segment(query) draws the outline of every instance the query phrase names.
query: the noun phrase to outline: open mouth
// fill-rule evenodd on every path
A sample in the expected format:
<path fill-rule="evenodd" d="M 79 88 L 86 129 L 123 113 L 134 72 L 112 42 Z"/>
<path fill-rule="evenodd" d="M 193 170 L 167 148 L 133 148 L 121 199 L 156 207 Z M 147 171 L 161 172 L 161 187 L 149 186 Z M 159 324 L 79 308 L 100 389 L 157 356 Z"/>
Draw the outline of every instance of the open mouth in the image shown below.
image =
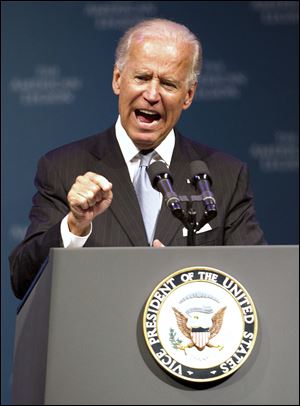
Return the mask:
<path fill-rule="evenodd" d="M 136 117 L 140 122 L 145 123 L 151 124 L 152 123 L 160 120 L 161 116 L 160 114 L 154 111 L 143 109 L 136 109 L 135 112 Z"/>

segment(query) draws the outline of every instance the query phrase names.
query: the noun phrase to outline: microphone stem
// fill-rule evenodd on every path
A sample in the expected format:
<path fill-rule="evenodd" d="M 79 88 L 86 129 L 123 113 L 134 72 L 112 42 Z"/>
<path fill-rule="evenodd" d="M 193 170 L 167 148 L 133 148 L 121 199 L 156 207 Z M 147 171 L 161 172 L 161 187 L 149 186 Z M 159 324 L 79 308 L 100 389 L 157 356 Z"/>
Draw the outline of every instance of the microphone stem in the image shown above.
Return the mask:
<path fill-rule="evenodd" d="M 189 227 L 187 227 L 188 231 L 187 240 L 187 245 L 190 246 L 195 246 L 195 241 L 196 223 L 197 225 L 196 218 L 196 212 L 193 208 L 189 208 L 188 213 L 188 217 Z"/>

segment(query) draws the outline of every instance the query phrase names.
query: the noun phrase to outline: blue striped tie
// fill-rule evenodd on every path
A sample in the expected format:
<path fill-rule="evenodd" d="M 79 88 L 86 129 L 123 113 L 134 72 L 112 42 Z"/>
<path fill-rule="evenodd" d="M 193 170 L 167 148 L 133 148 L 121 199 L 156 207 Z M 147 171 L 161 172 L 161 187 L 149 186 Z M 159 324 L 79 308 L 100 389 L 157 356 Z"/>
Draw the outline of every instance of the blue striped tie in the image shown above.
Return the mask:
<path fill-rule="evenodd" d="M 147 173 L 147 168 L 150 164 L 151 160 L 156 153 L 155 151 L 140 151 L 139 155 L 140 161 L 140 165 L 134 177 L 133 184 L 136 191 L 137 196 L 140 206 L 147 235 L 148 242 L 151 245 L 154 237 L 156 222 L 161 203 L 160 198 L 160 193 L 153 188 L 150 181 L 149 177 Z"/>

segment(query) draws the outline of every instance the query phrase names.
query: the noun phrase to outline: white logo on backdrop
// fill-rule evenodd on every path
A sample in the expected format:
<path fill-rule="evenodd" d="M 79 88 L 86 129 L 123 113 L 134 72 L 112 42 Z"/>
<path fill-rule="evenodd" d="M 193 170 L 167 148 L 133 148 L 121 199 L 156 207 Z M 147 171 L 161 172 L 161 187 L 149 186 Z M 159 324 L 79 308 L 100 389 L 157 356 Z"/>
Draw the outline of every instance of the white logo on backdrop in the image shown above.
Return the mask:
<path fill-rule="evenodd" d="M 294 25 L 299 23 L 299 1 L 252 1 L 249 6 L 259 14 L 260 20 L 263 25 Z"/>
<path fill-rule="evenodd" d="M 249 146 L 249 154 L 258 161 L 260 168 L 263 172 L 296 172 L 299 168 L 299 142 L 297 132 L 279 131 L 274 134 L 274 140 L 268 144 L 264 144 L 254 143 Z"/>
<path fill-rule="evenodd" d="M 76 92 L 82 88 L 82 81 L 77 77 L 73 77 L 63 76 L 61 73 L 60 67 L 56 65 L 37 65 L 32 76 L 30 77 L 16 77 L 12 78 L 9 84 L 11 92 L 18 93 L 20 104 L 27 106 L 46 105 L 55 105 L 70 104 L 74 102 L 76 98 Z"/>
<path fill-rule="evenodd" d="M 122 30 L 126 29 L 130 26 L 135 24 L 141 20 L 154 16 L 157 12 L 157 7 L 154 1 L 103 1 L 101 2 L 89 2 L 84 7 L 84 13 L 89 17 L 94 18 L 94 25 L 97 30 Z"/>
<path fill-rule="evenodd" d="M 25 236 L 26 232 L 28 226 L 23 224 L 12 224 L 9 228 L 9 235 L 12 240 L 13 240 L 18 243 L 18 242 L 22 241 Z"/>
<path fill-rule="evenodd" d="M 200 76 L 198 89 L 195 96 L 195 100 L 204 100 L 209 101 L 233 99 L 240 99 L 242 94 L 242 88 L 248 84 L 248 78 L 246 74 L 240 71 L 230 71 L 228 69 L 223 61 L 212 60 L 208 60 L 204 62 L 203 71 Z"/>

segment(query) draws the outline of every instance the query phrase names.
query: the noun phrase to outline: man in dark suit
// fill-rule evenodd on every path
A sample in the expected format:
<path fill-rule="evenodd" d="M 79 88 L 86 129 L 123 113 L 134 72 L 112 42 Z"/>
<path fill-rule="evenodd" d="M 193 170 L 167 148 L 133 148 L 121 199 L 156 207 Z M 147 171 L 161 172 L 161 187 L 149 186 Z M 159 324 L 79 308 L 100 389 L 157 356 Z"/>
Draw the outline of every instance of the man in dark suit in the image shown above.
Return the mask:
<path fill-rule="evenodd" d="M 194 96 L 202 62 L 202 54 L 200 42 L 186 27 L 167 20 L 154 19 L 141 23 L 127 31 L 118 44 L 112 84 L 114 93 L 119 97 L 119 117 L 115 126 L 100 134 L 66 145 L 48 153 L 39 162 L 35 183 L 37 188 L 30 215 L 31 222 L 24 240 L 14 251 L 10 257 L 12 287 L 16 296 L 22 298 L 47 257 L 51 247 L 155 246 L 187 246 L 187 231 L 179 220 L 174 217 L 168 207 L 162 203 L 152 235 L 147 239 L 142 214 L 133 184 L 141 156 L 140 152 L 153 151 L 152 161 L 161 160 L 169 166 L 174 179 L 174 189 L 180 195 L 190 195 L 196 193 L 187 182 L 190 176 L 189 163 L 195 160 L 203 160 L 209 169 L 213 182 L 212 186 L 219 214 L 195 234 L 195 245 L 253 245 L 265 243 L 262 231 L 256 220 L 246 166 L 237 159 L 185 138 L 174 128 L 182 112 L 190 107 Z M 203 204 L 195 203 L 194 208 L 199 219 L 203 214 Z"/>

